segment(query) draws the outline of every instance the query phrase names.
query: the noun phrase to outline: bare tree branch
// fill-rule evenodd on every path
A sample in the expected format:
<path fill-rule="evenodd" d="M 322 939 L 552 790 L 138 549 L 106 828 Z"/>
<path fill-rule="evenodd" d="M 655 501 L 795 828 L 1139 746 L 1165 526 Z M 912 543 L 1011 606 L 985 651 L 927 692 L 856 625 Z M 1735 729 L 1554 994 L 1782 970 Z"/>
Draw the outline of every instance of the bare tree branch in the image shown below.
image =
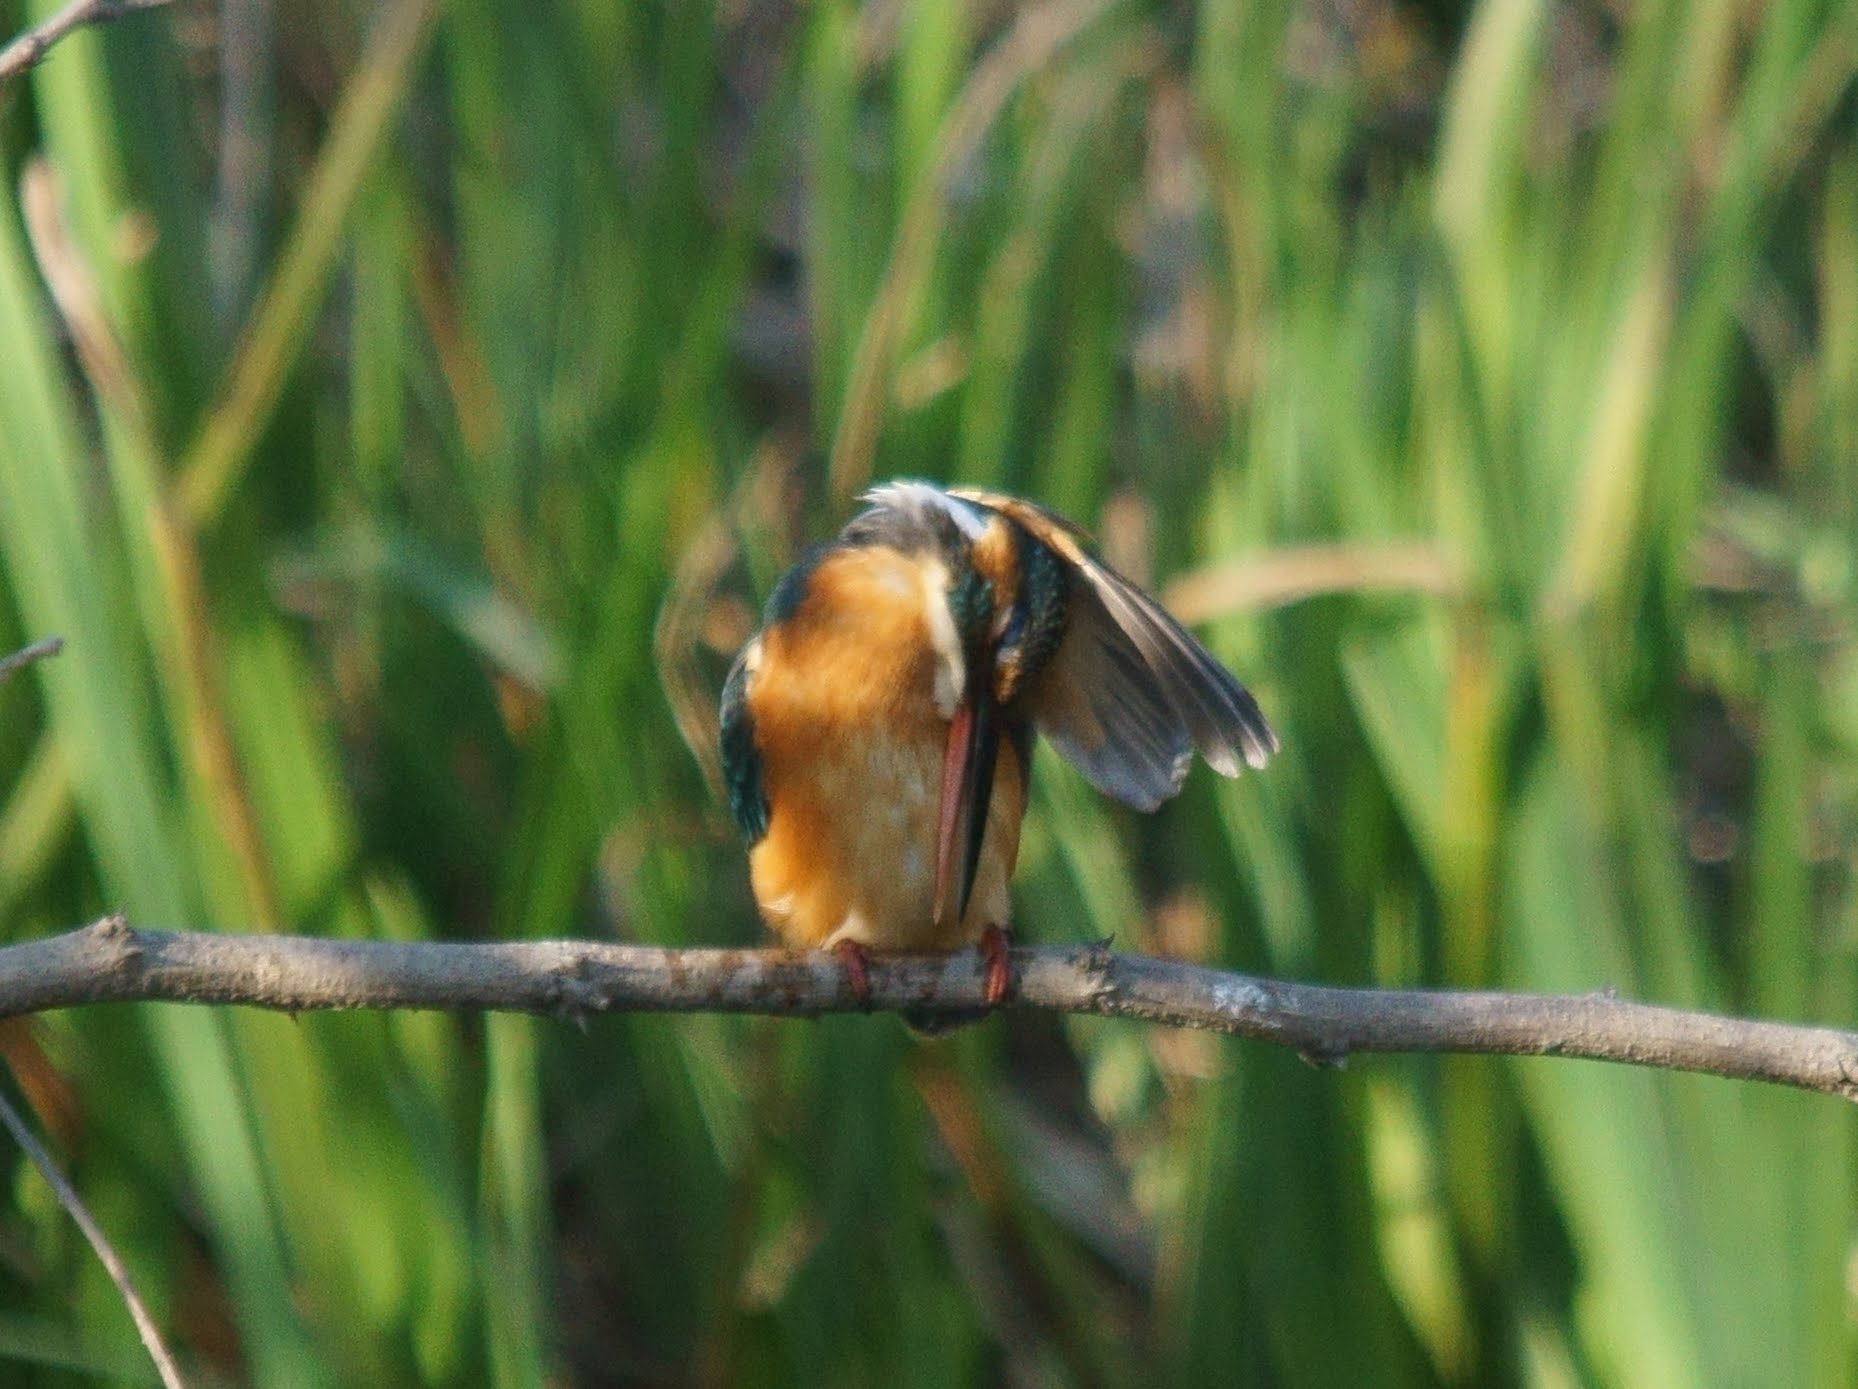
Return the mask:
<path fill-rule="evenodd" d="M 47 1182 L 59 1202 L 85 1235 L 127 1306 L 139 1334 L 166 1389 L 185 1389 L 184 1381 L 124 1263 L 81 1197 L 11 1104 L 0 1095 L 0 1119 Z"/>
<path fill-rule="evenodd" d="M 35 662 L 55 656 L 63 649 L 63 639 L 58 637 L 51 637 L 39 641 L 10 654 L 0 658 L 0 685 L 14 674 Z"/>
<path fill-rule="evenodd" d="M 0 87 L 22 75 L 45 58 L 53 46 L 77 29 L 111 22 L 131 14 L 169 4 L 173 0 L 74 0 L 41 23 L 21 33 L 0 49 Z"/>
<path fill-rule="evenodd" d="M 414 943 L 140 930 L 113 916 L 78 931 L 0 949 L 0 1017 L 102 1002 L 159 1001 L 245 1005 L 285 1011 L 395 1008 L 520 1011 L 577 1020 L 603 1012 L 726 1012 L 805 1016 L 860 1010 L 842 969 L 832 955 L 771 950 L 673 949 L 592 942 Z M 1339 1065 L 1356 1052 L 1440 1052 L 1570 1056 L 1766 1081 L 1858 1100 L 1858 1034 L 1834 1029 L 1732 1018 L 1628 1002 L 1604 993 L 1574 996 L 1341 988 L 1278 981 L 1112 951 L 1103 947 L 1014 949 L 1011 955 L 1021 1004 L 1068 1012 L 1124 1017 L 1245 1036 L 1293 1048 L 1313 1063 Z M 983 975 L 975 951 L 941 955 L 874 957 L 870 971 L 870 1007 L 956 1015 L 982 1008 Z"/>

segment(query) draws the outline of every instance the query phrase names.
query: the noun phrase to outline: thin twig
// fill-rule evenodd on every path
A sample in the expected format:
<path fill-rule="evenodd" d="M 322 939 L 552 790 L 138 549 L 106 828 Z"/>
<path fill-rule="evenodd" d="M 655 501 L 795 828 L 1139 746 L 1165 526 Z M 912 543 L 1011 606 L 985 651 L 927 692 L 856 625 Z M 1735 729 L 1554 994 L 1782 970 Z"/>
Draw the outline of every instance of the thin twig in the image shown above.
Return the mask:
<path fill-rule="evenodd" d="M 25 73 L 45 58 L 53 46 L 77 29 L 108 23 L 134 13 L 164 6 L 173 0 L 74 0 L 38 25 L 24 31 L 0 49 L 0 87 Z"/>
<path fill-rule="evenodd" d="M 88 1240 L 126 1304 L 140 1336 L 167 1389 L 185 1389 L 185 1383 L 125 1265 L 85 1203 L 9 1101 L 0 1094 L 0 1123 L 4 1124 L 49 1185 L 58 1200 Z"/>
<path fill-rule="evenodd" d="M 860 1010 L 843 969 L 832 955 L 771 950 L 673 949 L 567 940 L 505 943 L 395 942 L 138 930 L 115 916 L 78 931 L 0 949 L 0 1017 L 102 1002 L 157 1001 L 244 1005 L 291 1012 L 337 1009 L 514 1010 L 579 1020 L 603 1012 L 724 1012 L 800 1016 Z M 1355 1052 L 1446 1052 L 1579 1057 L 1783 1084 L 1858 1101 L 1858 1033 L 1663 1008 L 1596 993 L 1578 996 L 1328 987 L 1248 976 L 1096 947 L 1015 949 L 1011 956 L 1021 1004 L 1066 1012 L 1124 1017 L 1245 1036 L 1289 1047 L 1315 1063 L 1338 1066 Z M 960 1014 L 982 1008 L 984 979 L 976 951 L 876 958 L 869 969 L 871 1009 Z"/>
<path fill-rule="evenodd" d="M 22 649 L 0 658 L 0 684 L 22 669 L 38 661 L 54 657 L 63 650 L 63 638 L 53 636 L 33 643 Z"/>

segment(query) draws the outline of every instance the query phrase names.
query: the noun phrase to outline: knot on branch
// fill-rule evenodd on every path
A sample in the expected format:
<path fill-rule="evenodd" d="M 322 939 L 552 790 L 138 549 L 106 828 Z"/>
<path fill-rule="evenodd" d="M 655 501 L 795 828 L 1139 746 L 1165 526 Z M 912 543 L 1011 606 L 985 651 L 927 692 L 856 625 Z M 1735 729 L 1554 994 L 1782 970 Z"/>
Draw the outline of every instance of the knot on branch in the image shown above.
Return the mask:
<path fill-rule="evenodd" d="M 611 999 L 607 991 L 590 981 L 594 972 L 588 953 L 581 949 L 571 951 L 550 975 L 547 990 L 550 1011 L 558 1019 L 572 1024 L 583 1032 L 587 1031 L 589 1015 L 610 1009 Z"/>
<path fill-rule="evenodd" d="M 121 912 L 114 912 L 98 920 L 86 932 L 86 947 L 97 955 L 104 969 L 112 971 L 127 970 L 139 964 L 143 955 L 143 948 L 134 930 Z"/>
<path fill-rule="evenodd" d="M 1115 996 L 1118 990 L 1115 956 L 1112 937 L 1105 937 L 1087 944 L 1075 957 L 1084 979 L 1087 995 L 1093 1004 L 1105 1004 Z"/>
<path fill-rule="evenodd" d="M 1297 1048 L 1297 1054 L 1304 1063 L 1315 1069 L 1341 1070 L 1346 1068 L 1350 1053 L 1349 1045 L 1340 1041 L 1323 1041 L 1304 1045 Z"/>
<path fill-rule="evenodd" d="M 1841 1056 L 1837 1063 L 1837 1078 L 1834 1088 L 1836 1093 L 1851 1101 L 1858 1102 L 1858 1065 L 1850 1056 Z"/>

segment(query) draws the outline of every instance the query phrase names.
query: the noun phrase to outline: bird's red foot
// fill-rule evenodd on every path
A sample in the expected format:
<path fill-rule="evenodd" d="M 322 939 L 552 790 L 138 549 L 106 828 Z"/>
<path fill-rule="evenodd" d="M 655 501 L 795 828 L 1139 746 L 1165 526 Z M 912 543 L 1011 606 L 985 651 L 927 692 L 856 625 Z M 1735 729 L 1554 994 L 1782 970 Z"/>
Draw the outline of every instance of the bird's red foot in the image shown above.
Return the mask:
<path fill-rule="evenodd" d="M 835 943 L 832 948 L 839 959 L 852 992 L 861 1009 L 869 1011 L 871 1004 L 871 985 L 869 971 L 869 956 L 864 946 L 852 940 L 844 939 Z"/>
<path fill-rule="evenodd" d="M 997 926 L 988 926 L 980 937 L 979 947 L 985 970 L 984 1002 L 990 1006 L 997 1006 L 1007 1001 L 1013 992 L 1013 984 L 1009 954 L 1011 939 L 1007 931 Z"/>

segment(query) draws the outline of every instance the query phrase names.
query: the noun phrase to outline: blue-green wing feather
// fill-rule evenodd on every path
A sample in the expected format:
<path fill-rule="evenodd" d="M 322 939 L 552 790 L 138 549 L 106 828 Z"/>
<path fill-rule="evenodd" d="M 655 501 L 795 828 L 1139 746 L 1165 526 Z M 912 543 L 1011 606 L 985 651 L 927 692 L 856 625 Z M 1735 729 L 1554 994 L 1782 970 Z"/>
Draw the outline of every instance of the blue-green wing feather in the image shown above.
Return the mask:
<path fill-rule="evenodd" d="M 731 811 L 747 844 L 753 846 L 767 834 L 770 812 L 764 785 L 761 754 L 756 744 L 754 723 L 747 697 L 749 678 L 746 647 L 732 666 L 721 696 L 719 744 L 727 797 Z"/>

